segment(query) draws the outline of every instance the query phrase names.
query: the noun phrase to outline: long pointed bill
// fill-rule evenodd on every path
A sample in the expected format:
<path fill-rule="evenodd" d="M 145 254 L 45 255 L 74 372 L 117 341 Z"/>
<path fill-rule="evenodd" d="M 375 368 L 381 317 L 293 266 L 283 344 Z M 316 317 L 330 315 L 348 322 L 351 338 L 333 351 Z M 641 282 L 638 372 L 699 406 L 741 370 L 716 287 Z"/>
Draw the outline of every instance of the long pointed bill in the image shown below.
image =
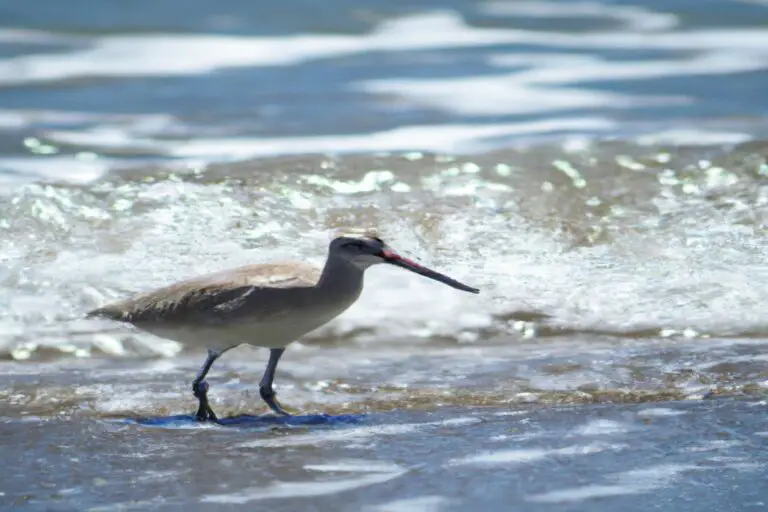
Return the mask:
<path fill-rule="evenodd" d="M 413 272 L 440 282 L 457 289 L 477 294 L 479 293 L 479 289 L 468 286 L 453 279 L 445 275 L 425 267 L 390 250 L 383 250 L 380 255 L 387 263 L 404 268 Z"/>

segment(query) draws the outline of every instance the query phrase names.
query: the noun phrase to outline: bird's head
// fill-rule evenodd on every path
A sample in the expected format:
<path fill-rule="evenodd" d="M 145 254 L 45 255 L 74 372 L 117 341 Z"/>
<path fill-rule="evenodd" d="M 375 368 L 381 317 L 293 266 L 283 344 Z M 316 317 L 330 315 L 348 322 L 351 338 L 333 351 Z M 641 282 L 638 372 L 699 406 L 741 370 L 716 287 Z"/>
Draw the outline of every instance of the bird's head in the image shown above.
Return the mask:
<path fill-rule="evenodd" d="M 448 285 L 457 289 L 473 293 L 479 293 L 478 289 L 468 286 L 440 273 L 419 264 L 412 260 L 400 255 L 385 242 L 381 238 L 377 232 L 372 230 L 366 230 L 362 232 L 338 232 L 331 242 L 329 251 L 331 255 L 341 257 L 362 270 L 379 263 L 385 263 L 397 266 Z"/>

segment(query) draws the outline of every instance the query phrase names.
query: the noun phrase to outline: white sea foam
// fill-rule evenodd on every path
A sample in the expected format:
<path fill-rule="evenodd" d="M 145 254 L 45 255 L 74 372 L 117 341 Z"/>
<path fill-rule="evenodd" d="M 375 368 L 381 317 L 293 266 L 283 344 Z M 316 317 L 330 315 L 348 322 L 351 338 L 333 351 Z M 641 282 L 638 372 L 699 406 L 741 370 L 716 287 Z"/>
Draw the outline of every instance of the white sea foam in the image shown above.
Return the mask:
<path fill-rule="evenodd" d="M 20 339 L 37 309 L 56 311 L 68 296 L 93 306 L 112 298 L 232 264 L 322 254 L 326 240 L 312 248 L 298 248 L 292 243 L 311 227 L 306 211 L 329 211 L 340 207 L 312 194 L 322 187 L 351 204 L 350 213 L 368 207 L 354 195 L 403 186 L 386 201 L 411 201 L 410 191 L 481 206 L 470 215 L 437 213 L 426 230 L 437 229 L 436 244 L 453 247 L 454 261 L 437 262 L 445 271 L 482 289 L 480 297 L 469 296 L 395 269 L 371 269 L 363 298 L 344 315 L 308 338 L 345 334 L 376 341 L 447 336 L 465 342 L 479 341 L 509 309 L 533 306 L 553 314 L 556 323 L 576 329 L 680 328 L 696 325 L 698 330 L 762 326 L 761 271 L 750 255 L 754 241 L 741 239 L 684 246 L 659 232 L 639 243 L 611 219 L 604 226 L 615 229 L 616 243 L 570 249 L 540 225 L 526 226 L 525 214 L 517 217 L 503 210 L 570 200 L 571 194 L 542 192 L 553 183 L 531 175 L 524 180 L 542 187 L 533 194 L 518 194 L 517 184 L 457 178 L 450 186 L 439 176 L 419 176 L 411 189 L 388 169 L 377 169 L 344 181 L 313 175 L 312 188 L 273 192 L 291 206 L 258 211 L 267 221 L 247 229 L 233 228 L 252 216 L 257 203 L 224 186 L 169 182 L 140 187 L 136 197 L 120 198 L 97 214 L 105 221 L 135 199 L 139 206 L 135 218 L 116 221 L 117 227 L 130 226 L 129 242 L 112 253 L 91 254 L 82 246 L 58 248 L 54 262 L 27 262 L 0 271 L 10 282 L 27 276 L 37 279 L 29 296 L 8 286 L 8 317 L 3 320 L 2 344 Z M 348 135 L 311 135 L 292 137 L 172 137 L 181 124 L 169 116 L 135 116 L 19 110 L 0 110 L 0 126 L 13 130 L 45 124 L 45 141 L 90 151 L 147 152 L 179 159 L 228 160 L 275 154 L 369 152 L 412 149 L 451 153 L 477 151 L 555 132 L 612 134 L 627 127 L 599 114 L 585 118 L 567 117 L 554 111 L 572 108 L 625 108 L 641 104 L 649 98 L 590 89 L 587 82 L 749 71 L 765 68 L 768 38 L 764 29 L 699 29 L 674 32 L 670 16 L 639 9 L 580 2 L 573 8 L 576 15 L 618 19 L 622 28 L 575 34 L 540 30 L 470 27 L 458 14 L 440 10 L 384 21 L 366 35 L 247 37 L 197 35 L 95 36 L 61 52 L 0 60 L 0 78 L 13 81 L 70 79 L 102 72 L 110 76 L 206 73 L 223 67 L 301 64 L 309 60 L 381 50 L 402 51 L 484 46 L 494 52 L 483 57 L 500 75 L 481 78 L 448 78 L 442 83 L 409 79 L 359 82 L 373 94 L 395 94 L 414 104 L 455 113 L 549 113 L 545 120 L 518 122 L 422 124 Z M 88 181 L 122 162 L 116 158 L 86 160 L 60 155 L 2 159 L 7 175 Z M 66 233 L 71 219 L 94 211 L 69 202 L 62 191 L 33 190 L 18 198 L 29 211 L 42 211 L 49 233 Z M 748 135 L 698 128 L 679 130 L 673 128 L 640 141 L 739 142 Z M 611 47 L 668 51 L 670 58 L 655 57 L 621 63 L 588 53 Z M 556 16 L 553 3 L 509 3 L 508 15 Z M 712 250 L 725 247 L 734 254 L 728 281 L 713 267 Z M 21 259 L 28 252 L 36 254 L 36 244 L 26 241 L 4 247 L 3 258 Z M 545 52 L 514 53 L 493 46 L 511 43 L 534 45 Z M 552 206 L 555 220 L 592 229 Z M 393 224 L 401 212 L 379 208 L 379 221 Z M 101 338 L 109 353 L 122 354 L 119 339 Z M 80 285 L 105 287 L 104 297 L 90 298 Z M 654 191 L 652 205 L 666 215 L 664 197 Z M 735 235 L 734 223 L 725 222 L 716 229 Z M 540 171 L 545 174 L 551 163 L 542 161 Z M 611 264 L 612 272 L 606 279 L 604 265 Z M 637 222 L 662 222 L 659 216 Z M 28 37 L 2 31 L 5 37 Z M 267 237 L 281 242 L 260 244 Z M 688 236 L 682 226 L 675 236 Z"/>
<path fill-rule="evenodd" d="M 757 29 L 702 29 L 683 32 L 658 32 L 662 28 L 671 28 L 672 24 L 646 21 L 634 23 L 633 30 L 573 34 L 515 29 L 481 28 L 468 25 L 457 13 L 450 11 L 432 11 L 384 21 L 370 33 L 358 35 L 332 35 L 257 37 L 186 34 L 162 35 L 111 35 L 91 38 L 86 48 L 76 48 L 69 52 L 29 55 L 0 60 L 0 83 L 11 84 L 63 80 L 86 76 L 167 76 L 205 73 L 228 67 L 280 66 L 294 65 L 313 60 L 379 51 L 406 51 L 471 47 L 510 43 L 579 48 L 623 48 L 715 51 L 748 50 L 753 58 L 764 57 L 768 47 L 768 31 Z M 657 31 L 651 38 L 643 32 L 650 27 Z M 531 3 L 522 6 L 532 13 Z M 658 13 L 656 20 L 669 17 Z M 624 18 L 638 19 L 634 13 Z"/>
<path fill-rule="evenodd" d="M 55 34 L 41 30 L 37 30 L 17 28 L 0 28 L 0 43 L 44 44 L 53 44 L 70 43 L 78 41 L 79 37 L 61 34 Z"/>
<path fill-rule="evenodd" d="M 394 463 L 385 463 L 378 461 L 367 461 L 365 465 L 358 461 L 354 464 L 332 464 L 328 467 L 318 466 L 309 466 L 305 469 L 323 472 L 329 471 L 347 472 L 353 475 L 345 478 L 320 478 L 316 477 L 311 480 L 286 482 L 277 482 L 245 489 L 234 492 L 203 496 L 201 501 L 211 503 L 239 504 L 266 499 L 308 497 L 334 494 L 385 482 L 406 474 L 408 470 Z"/>
<path fill-rule="evenodd" d="M 662 59 L 646 59 L 636 62 L 615 62 L 600 57 L 554 53 L 548 54 L 534 53 L 496 54 L 489 56 L 489 64 L 504 68 L 524 68 L 514 72 L 488 76 L 429 79 L 403 79 L 393 78 L 361 81 L 356 87 L 368 93 L 397 97 L 408 105 L 426 107 L 461 115 L 517 115 L 589 108 L 614 109 L 681 104 L 685 104 L 691 100 L 684 96 L 648 96 L 615 93 L 589 88 L 588 81 L 646 80 L 665 77 L 726 74 L 759 70 L 768 67 L 768 52 L 759 58 L 747 53 L 732 51 L 712 51 L 694 57 Z"/>
<path fill-rule="evenodd" d="M 628 426 L 616 421 L 605 419 L 597 419 L 590 421 L 586 424 L 576 428 L 573 433 L 578 436 L 603 436 L 621 434 L 629 432 Z"/>
<path fill-rule="evenodd" d="M 736 131 L 709 130 L 694 128 L 677 128 L 673 129 L 663 130 L 641 135 L 636 139 L 639 144 L 651 146 L 662 144 L 668 144 L 694 146 L 729 145 L 733 145 L 742 143 L 755 139 L 752 134 Z"/>
<path fill-rule="evenodd" d="M 686 414 L 686 411 L 678 410 L 673 409 L 664 407 L 648 407 L 638 412 L 637 415 L 641 417 L 658 417 L 677 416 Z"/>
<path fill-rule="evenodd" d="M 453 11 L 434 11 L 386 21 L 369 34 L 336 36 L 328 35 L 270 37 L 246 37 L 186 34 L 166 35 L 112 35 L 92 38 L 88 47 L 69 52 L 20 56 L 0 61 L 0 84 L 17 84 L 63 80 L 86 76 L 166 76 L 205 73 L 226 67 L 281 66 L 298 64 L 312 60 L 378 51 L 402 51 L 447 48 L 458 48 L 519 41 L 521 37 L 513 30 L 476 28 L 468 25 Z"/>
<path fill-rule="evenodd" d="M 657 235 L 651 245 L 645 238 L 636 246 L 630 233 L 612 245 L 568 251 L 550 233 L 516 224 L 507 217 L 474 213 L 441 214 L 430 228 L 436 244 L 450 248 L 450 260 L 424 262 L 482 290 L 479 296 L 465 294 L 396 268 L 376 267 L 367 272 L 364 295 L 342 316 L 305 338 L 310 341 L 352 335 L 356 342 L 391 346 L 398 341 L 442 337 L 483 342 L 484 330 L 505 329 L 494 318 L 520 308 L 543 311 L 553 315 L 552 323 L 572 329 L 624 330 L 696 327 L 699 332 L 761 328 L 765 272 L 760 268 L 752 239 L 729 238 L 728 266 L 732 269 L 724 281 L 721 251 L 714 253 L 711 244 L 680 246 Z M 288 258 L 321 258 L 327 244 L 327 230 L 307 223 L 305 211 L 283 206 L 265 207 L 272 226 L 258 233 L 233 226 L 253 215 L 254 202 L 237 200 L 228 184 L 163 181 L 136 188 L 131 199 L 147 208 L 142 214 L 120 221 L 119 227 L 131 233 L 130 242 L 113 252 L 94 252 L 81 246 L 60 248 L 53 260 L 41 259 L 28 244 L 5 244 L 3 257 L 18 261 L 29 252 L 31 260 L 0 269 L 0 279 L 9 284 L 1 298 L 7 305 L 0 340 L 2 347 L 14 346 L 26 336 L 38 343 L 62 343 L 57 324 L 43 337 L 38 335 L 35 320 L 42 312 L 81 311 L 135 291 L 145 290 L 202 273 L 245 264 Z M 33 208 L 53 232 L 64 231 L 72 219 L 83 214 L 80 203 L 71 199 L 72 190 L 30 186 L 17 201 L 25 208 Z M 402 219 L 399 212 L 376 211 L 376 222 L 389 227 L 388 239 L 398 250 L 420 252 L 419 243 L 407 239 L 415 227 Z M 155 350 L 159 345 L 157 339 L 137 335 L 132 338 Z M 19 279 L 33 280 L 28 292 L 13 283 Z M 273 238 L 279 243 L 253 242 L 252 235 Z M 101 297 L 91 297 L 87 290 L 96 285 L 103 292 Z M 106 345 L 113 354 L 122 352 L 111 339 Z M 326 208 L 321 195 L 316 197 L 313 208 Z M 535 201 L 547 201 L 547 194 L 538 194 Z M 353 195 L 346 200 L 359 204 Z"/>
<path fill-rule="evenodd" d="M 155 76 L 200 74 L 231 67 L 285 66 L 376 51 L 405 52 L 520 44 L 539 47 L 537 52 L 492 51 L 478 57 L 501 72 L 484 76 L 458 76 L 436 79 L 390 78 L 354 82 L 350 88 L 370 94 L 374 103 L 385 97 L 384 109 L 397 97 L 399 107 L 427 108 L 458 115 L 487 116 L 545 114 L 548 119 L 518 123 L 415 125 L 362 134 L 257 138 L 251 137 L 195 138 L 169 116 L 125 116 L 79 113 L 0 110 L 0 129 L 18 129 L 42 123 L 56 127 L 44 134 L 53 142 L 91 149 L 149 152 L 180 158 L 227 160 L 279 154 L 414 150 L 470 152 L 515 142 L 529 142 L 531 136 L 553 133 L 609 133 L 616 128 L 606 112 L 637 107 L 687 104 L 693 99 L 684 95 L 648 95 L 614 92 L 588 85 L 593 81 L 622 81 L 655 78 L 722 75 L 768 68 L 768 31 L 761 29 L 728 29 L 710 28 L 682 31 L 677 28 L 675 15 L 633 6 L 620 6 L 577 1 L 565 12 L 557 2 L 487 2 L 480 9 L 495 16 L 554 17 L 592 17 L 618 20 L 622 27 L 576 34 L 519 28 L 494 28 L 471 26 L 456 12 L 445 10 L 429 11 L 382 21 L 369 32 L 355 35 L 317 35 L 258 37 L 193 34 L 73 36 L 12 29 L 0 31 L 0 38 L 41 40 L 50 37 L 70 46 L 54 53 L 39 53 L 0 60 L 0 81 L 9 84 L 64 80 L 87 76 Z M 642 143 L 730 143 L 750 140 L 746 133 L 671 127 L 663 133 L 653 133 L 642 138 Z M 62 175 L 87 182 L 106 168 L 95 164 L 80 168 L 60 166 L 46 173 L 46 165 L 14 159 L 5 166 L 20 176 L 29 171 L 32 176 Z M 594 54 L 608 48 L 667 51 L 668 56 L 626 61 L 613 60 Z M 564 116 L 562 110 L 588 109 L 601 111 L 583 118 Z M 180 130 L 185 140 L 168 138 Z M 84 127 L 67 127 L 67 122 L 88 124 Z"/>
<path fill-rule="evenodd" d="M 592 443 L 585 445 L 574 445 L 557 449 L 536 448 L 526 449 L 500 450 L 478 454 L 450 461 L 447 466 L 473 465 L 502 465 L 531 463 L 557 456 L 572 456 L 587 455 L 607 451 L 619 451 L 628 448 L 630 445 L 620 444 Z"/>
<path fill-rule="evenodd" d="M 492 145 L 491 140 L 522 135 L 600 131 L 608 131 L 614 126 L 613 122 L 597 117 L 590 117 L 577 119 L 555 117 L 537 121 L 499 124 L 452 124 L 408 126 L 378 132 L 347 135 L 248 138 L 195 139 L 180 141 L 163 141 L 134 137 L 128 133 L 112 129 L 101 129 L 74 131 L 59 130 L 46 132 L 46 137 L 55 143 L 87 146 L 91 148 L 149 150 L 174 157 L 222 160 L 242 159 L 262 156 L 286 154 L 327 153 L 338 154 L 360 152 L 415 150 L 442 152 L 465 152 L 479 151 Z"/>
<path fill-rule="evenodd" d="M 638 61 L 614 61 L 594 55 L 577 55 L 557 53 L 535 54 L 522 53 L 506 54 L 500 53 L 490 55 L 488 59 L 490 64 L 500 68 L 518 68 L 524 66 L 531 68 L 513 75 L 521 82 L 544 85 L 562 85 L 582 82 L 612 80 L 643 80 L 656 78 L 699 75 L 703 76 L 744 72 L 762 69 L 766 66 L 766 61 L 756 60 L 749 55 L 743 55 L 737 52 L 715 50 L 685 58 L 645 59 Z"/>
<path fill-rule="evenodd" d="M 63 126 L 46 133 L 52 141 L 87 148 L 157 152 L 162 155 L 225 160 L 280 154 L 405 150 L 409 149 L 449 152 L 476 151 L 514 140 L 525 142 L 530 135 L 566 132 L 604 133 L 616 127 L 603 113 L 583 118 L 562 116 L 559 112 L 576 109 L 598 109 L 602 112 L 639 107 L 687 104 L 693 99 L 684 95 L 647 95 L 613 92 L 588 85 L 593 81 L 622 81 L 655 78 L 722 75 L 768 68 L 768 31 L 760 29 L 703 29 L 678 31 L 674 15 L 650 11 L 644 7 L 604 5 L 594 2 L 577 2 L 566 12 L 553 2 L 488 3 L 481 8 L 494 15 L 547 17 L 572 16 L 617 19 L 624 28 L 574 34 L 512 28 L 471 27 L 457 12 L 431 11 L 385 20 L 368 33 L 353 35 L 325 35 L 258 37 L 188 34 L 101 36 L 91 38 L 86 48 L 80 45 L 52 54 L 36 54 L 0 60 L 0 81 L 22 84 L 37 81 L 64 80 L 84 76 L 151 76 L 201 74 L 224 68 L 297 65 L 314 60 L 379 51 L 401 52 L 516 44 L 533 45 L 544 51 L 510 53 L 495 51 L 479 57 L 503 72 L 493 75 L 444 77 L 437 79 L 390 78 L 358 81 L 351 89 L 369 93 L 375 103 L 380 97 L 400 99 L 398 105 L 434 109 L 457 115 L 488 116 L 546 114 L 549 119 L 522 123 L 413 125 L 364 134 L 257 138 L 251 137 L 199 138 L 185 136 L 183 141 L 168 140 L 174 129 L 173 120 L 124 122 L 114 117 L 71 130 Z M 647 135 L 643 143 L 729 143 L 749 140 L 748 134 L 736 132 L 672 128 L 665 132 Z M 668 51 L 668 56 L 628 61 L 613 60 L 594 54 L 605 47 Z M 0 127 L 15 128 L 30 126 L 31 112 L 0 110 Z"/>
<path fill-rule="evenodd" d="M 44 124 L 48 127 L 64 127 L 68 125 L 77 124 L 115 126 L 133 130 L 136 134 L 147 133 L 157 134 L 180 128 L 176 119 L 171 115 L 159 113 L 147 114 L 133 114 L 99 113 L 71 110 L 17 109 L 0 109 L 0 129 L 16 129 L 24 127 L 32 127 L 38 124 Z"/>
<path fill-rule="evenodd" d="M 617 5 L 586 1 L 569 1 L 565 10 L 563 2 L 538 1 L 519 1 L 513 2 L 491 1 L 480 5 L 480 11 L 490 15 L 500 16 L 546 18 L 600 18 L 613 19 L 621 22 L 627 29 L 637 31 L 656 31 L 672 29 L 678 25 L 678 19 L 676 14 L 655 12 L 639 6 L 625 5 Z"/>
<path fill-rule="evenodd" d="M 556 88 L 527 84 L 516 74 L 487 77 L 473 77 L 432 80 L 409 80 L 395 79 L 373 80 L 360 84 L 360 89 L 368 93 L 395 96 L 412 107 L 426 107 L 455 114 L 488 116 L 538 114 L 572 109 L 601 108 L 622 108 L 679 103 L 679 98 L 645 98 L 615 93 L 591 91 L 583 87 Z"/>
<path fill-rule="evenodd" d="M 317 445 L 340 442 L 346 443 L 363 441 L 384 436 L 398 435 L 438 426 L 445 428 L 454 428 L 477 422 L 476 418 L 457 418 L 452 421 L 442 422 L 438 421 L 432 422 L 382 425 L 354 427 L 337 430 L 325 431 L 317 431 L 310 433 L 293 435 L 276 438 L 257 439 L 245 442 L 239 445 L 243 448 L 270 447 L 279 447 Z"/>
<path fill-rule="evenodd" d="M 53 156 L 41 157 L 0 157 L 0 184 L 23 181 L 25 182 L 33 178 L 44 181 L 66 181 L 76 183 L 86 183 L 94 180 L 106 173 L 109 169 L 117 167 L 117 161 L 103 158 L 93 159 L 81 159 L 74 156 Z"/>
<path fill-rule="evenodd" d="M 641 469 L 631 470 L 624 473 L 609 476 L 610 480 L 615 480 L 616 484 L 594 484 L 552 491 L 528 496 L 527 501 L 542 503 L 558 503 L 579 502 L 592 499 L 643 493 L 671 485 L 687 471 L 707 470 L 699 466 L 693 465 L 664 464 Z"/>
<path fill-rule="evenodd" d="M 445 497 L 433 495 L 427 496 L 420 496 L 413 498 L 399 499 L 378 505 L 367 506 L 363 510 L 367 512 L 436 512 L 446 509 L 454 500 Z"/>

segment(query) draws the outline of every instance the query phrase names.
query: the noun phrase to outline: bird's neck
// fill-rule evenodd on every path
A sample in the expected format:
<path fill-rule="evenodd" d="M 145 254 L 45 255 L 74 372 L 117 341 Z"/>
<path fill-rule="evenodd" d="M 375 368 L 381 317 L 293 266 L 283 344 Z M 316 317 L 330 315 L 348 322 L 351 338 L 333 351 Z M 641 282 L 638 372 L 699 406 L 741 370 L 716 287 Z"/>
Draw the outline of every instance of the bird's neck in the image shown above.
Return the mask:
<path fill-rule="evenodd" d="M 356 299 L 362 290 L 364 271 L 356 266 L 346 259 L 330 253 L 317 284 L 317 288 L 326 293 L 351 294 Z"/>

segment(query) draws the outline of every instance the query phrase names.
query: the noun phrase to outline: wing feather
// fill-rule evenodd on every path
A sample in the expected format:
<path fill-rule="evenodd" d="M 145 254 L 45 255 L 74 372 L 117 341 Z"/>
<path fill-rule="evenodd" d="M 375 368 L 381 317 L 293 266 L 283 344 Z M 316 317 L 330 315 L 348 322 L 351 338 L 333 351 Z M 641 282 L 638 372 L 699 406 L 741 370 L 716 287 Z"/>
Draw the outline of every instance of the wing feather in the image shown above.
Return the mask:
<path fill-rule="evenodd" d="M 288 303 L 300 301 L 305 294 L 298 289 L 312 289 L 319 279 L 320 270 L 307 264 L 290 262 L 278 264 L 252 265 L 215 273 L 183 281 L 98 308 L 88 313 L 89 317 L 97 316 L 130 323 L 173 323 L 182 321 L 201 324 L 219 323 L 247 313 L 252 317 L 273 318 L 286 311 Z"/>

